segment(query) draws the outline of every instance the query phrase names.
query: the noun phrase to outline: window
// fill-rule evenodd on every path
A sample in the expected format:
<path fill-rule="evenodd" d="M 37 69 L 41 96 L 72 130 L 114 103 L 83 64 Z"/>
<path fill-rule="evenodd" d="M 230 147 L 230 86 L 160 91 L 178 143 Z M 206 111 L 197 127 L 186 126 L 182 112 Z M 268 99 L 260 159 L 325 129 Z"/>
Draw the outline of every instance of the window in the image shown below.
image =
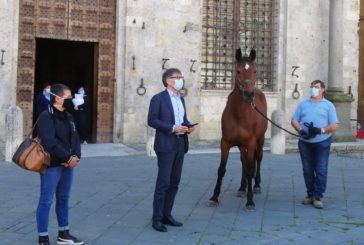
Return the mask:
<path fill-rule="evenodd" d="M 202 67 L 202 78 L 201 85 L 202 89 L 228 90 L 232 89 L 234 78 L 234 73 L 235 51 L 239 46 L 247 56 L 253 46 L 257 52 L 256 65 L 257 63 L 257 81 L 256 86 L 264 90 L 273 90 L 273 66 L 274 62 L 273 55 L 273 4 L 274 0 L 204 0 L 203 7 L 203 22 Z"/>

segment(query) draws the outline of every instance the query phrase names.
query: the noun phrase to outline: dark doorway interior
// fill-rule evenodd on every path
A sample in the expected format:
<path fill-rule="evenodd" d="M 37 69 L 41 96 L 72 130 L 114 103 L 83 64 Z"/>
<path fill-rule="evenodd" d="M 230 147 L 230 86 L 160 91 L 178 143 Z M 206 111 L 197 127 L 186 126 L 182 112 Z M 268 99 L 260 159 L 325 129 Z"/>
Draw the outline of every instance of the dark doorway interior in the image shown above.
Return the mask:
<path fill-rule="evenodd" d="M 89 99 L 89 105 L 86 122 L 87 134 L 87 142 L 95 142 L 96 138 L 96 110 L 97 106 L 95 102 L 95 97 L 97 94 L 97 85 L 95 81 L 97 68 L 94 62 L 96 54 L 96 43 L 86 42 L 81 42 L 47 39 L 36 39 L 36 52 L 35 75 L 35 91 L 34 89 L 35 96 L 42 90 L 45 83 L 55 84 L 56 83 L 61 83 L 65 84 L 71 88 L 73 94 L 77 92 L 80 87 L 83 86 Z"/>

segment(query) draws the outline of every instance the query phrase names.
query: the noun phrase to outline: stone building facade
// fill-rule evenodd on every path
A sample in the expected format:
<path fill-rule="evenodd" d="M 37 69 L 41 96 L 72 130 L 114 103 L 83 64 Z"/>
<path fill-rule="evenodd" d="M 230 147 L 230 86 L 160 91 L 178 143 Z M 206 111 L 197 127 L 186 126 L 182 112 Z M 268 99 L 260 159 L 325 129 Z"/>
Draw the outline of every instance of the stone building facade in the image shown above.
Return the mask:
<path fill-rule="evenodd" d="M 190 122 L 199 122 L 198 131 L 191 137 L 195 140 L 217 140 L 221 137 L 220 120 L 230 89 L 203 86 L 206 63 L 206 37 L 210 31 L 206 29 L 206 16 L 218 15 L 211 2 L 220 3 L 220 1 L 199 0 L 161 1 L 92 0 L 93 6 L 86 6 L 88 1 L 74 0 L 58 0 L 46 1 L 18 0 L 12 1 L 0 0 L 0 48 L 5 51 L 3 59 L 5 64 L 0 66 L 0 124 L 3 129 L 6 109 L 11 105 L 23 106 L 25 111 L 25 125 L 28 129 L 32 123 L 32 100 L 37 88 L 35 76 L 26 88 L 30 96 L 26 97 L 27 109 L 22 103 L 21 98 L 24 87 L 20 77 L 20 68 L 19 61 L 22 57 L 21 38 L 24 19 L 23 12 L 19 10 L 24 3 L 34 9 L 34 15 L 30 22 L 34 23 L 34 32 L 31 37 L 35 44 L 32 50 L 36 52 L 36 44 L 41 39 L 61 40 L 92 43 L 95 51 L 93 84 L 89 90 L 93 95 L 93 138 L 94 142 L 137 143 L 146 142 L 146 119 L 150 99 L 156 93 L 164 89 L 161 80 L 164 68 L 177 67 L 183 71 L 186 83 L 186 100 Z M 301 99 L 307 97 L 309 85 L 312 80 L 319 79 L 327 82 L 329 95 L 337 102 L 344 137 L 348 139 L 354 136 L 355 122 L 349 120 L 364 117 L 358 114 L 358 104 L 363 98 L 358 98 L 359 79 L 359 37 L 358 33 L 359 11 L 359 0 L 310 0 L 306 1 L 292 0 L 253 1 L 249 0 L 235 0 L 230 7 L 226 5 L 226 16 L 233 10 L 234 30 L 241 31 L 240 26 L 245 26 L 242 20 L 244 16 L 244 4 L 250 3 L 254 12 L 262 16 L 262 20 L 270 19 L 271 40 L 265 48 L 270 50 L 271 81 L 267 89 L 262 85 L 268 101 L 268 115 L 278 108 L 285 112 L 286 127 L 290 127 L 290 118 L 296 106 Z M 80 37 L 71 36 L 57 37 L 50 33 L 42 36 L 37 25 L 42 22 L 37 11 L 42 7 L 48 8 L 46 4 L 39 6 L 40 2 L 48 2 L 50 9 L 55 6 L 61 9 L 67 1 L 75 8 L 66 10 L 65 19 L 70 18 L 66 28 L 96 28 L 99 34 L 91 39 L 86 37 L 96 32 L 84 32 L 86 36 Z M 231 62 L 233 50 L 244 43 L 235 40 L 247 35 L 247 31 L 233 36 L 231 47 L 227 45 L 229 57 L 226 62 Z M 109 14 L 114 16 L 114 26 L 101 23 L 101 16 L 111 9 Z M 114 34 L 105 38 L 101 30 L 110 27 Z M 110 80 L 105 80 L 105 69 L 112 69 Z M 36 69 L 37 57 L 34 52 L 32 69 Z M 4 144 L 4 133 L 2 129 L 0 133 L 0 144 Z M 261 8 L 270 5 L 269 14 Z M 84 22 L 74 17 L 79 12 Z M 86 20 L 87 13 L 95 18 L 91 20 Z M 226 23 L 226 28 L 231 34 L 230 23 Z M 100 53 L 110 51 L 107 58 Z M 258 45 L 258 59 L 262 48 Z M 224 10 L 223 4 L 221 0 L 220 10 Z M 236 11 L 237 5 L 242 11 Z M 219 15 L 220 21 L 225 15 Z M 269 138 L 269 129 L 265 137 Z M 233 82 L 232 78 L 226 82 Z M 293 98 L 298 94 L 300 98 Z"/>

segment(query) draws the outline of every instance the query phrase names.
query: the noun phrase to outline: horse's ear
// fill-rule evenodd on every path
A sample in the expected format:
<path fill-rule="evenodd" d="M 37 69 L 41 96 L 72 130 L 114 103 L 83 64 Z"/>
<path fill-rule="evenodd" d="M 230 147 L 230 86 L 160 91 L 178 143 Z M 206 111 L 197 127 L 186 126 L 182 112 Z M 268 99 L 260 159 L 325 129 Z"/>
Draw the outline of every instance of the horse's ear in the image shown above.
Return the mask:
<path fill-rule="evenodd" d="M 235 54 L 236 61 L 240 62 L 242 58 L 242 55 L 241 48 L 238 48 L 236 51 L 236 56 Z"/>
<path fill-rule="evenodd" d="M 249 59 L 253 62 L 256 58 L 256 52 L 254 48 L 252 48 L 251 52 L 250 50 Z"/>

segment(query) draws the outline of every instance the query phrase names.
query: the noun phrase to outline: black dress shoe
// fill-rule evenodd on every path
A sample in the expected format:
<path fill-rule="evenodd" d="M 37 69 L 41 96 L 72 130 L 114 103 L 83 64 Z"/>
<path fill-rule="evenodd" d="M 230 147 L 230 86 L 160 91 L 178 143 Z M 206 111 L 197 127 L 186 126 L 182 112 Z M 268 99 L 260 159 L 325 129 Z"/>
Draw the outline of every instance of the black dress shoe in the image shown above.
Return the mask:
<path fill-rule="evenodd" d="M 166 224 L 171 226 L 180 227 L 184 225 L 182 223 L 177 221 L 171 216 L 167 217 L 165 217 L 162 221 L 163 224 Z"/>
<path fill-rule="evenodd" d="M 167 228 L 159 221 L 153 221 L 152 226 L 156 231 L 163 232 L 167 232 Z"/>

